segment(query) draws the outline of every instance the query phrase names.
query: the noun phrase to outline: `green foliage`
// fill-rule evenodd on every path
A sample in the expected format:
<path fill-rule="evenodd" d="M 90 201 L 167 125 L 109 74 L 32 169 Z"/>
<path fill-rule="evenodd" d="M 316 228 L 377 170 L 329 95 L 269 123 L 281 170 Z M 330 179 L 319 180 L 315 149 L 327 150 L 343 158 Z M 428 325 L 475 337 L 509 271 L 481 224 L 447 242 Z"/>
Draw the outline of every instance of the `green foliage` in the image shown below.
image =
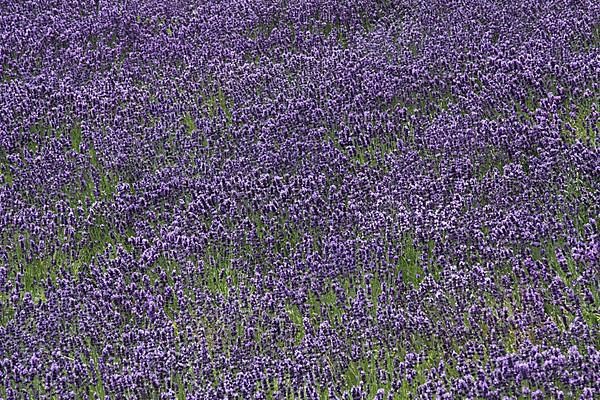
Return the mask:
<path fill-rule="evenodd" d="M 305 335 L 305 331 L 303 319 L 303 316 L 297 305 L 291 304 L 285 307 L 289 317 L 295 326 L 297 331 L 295 339 L 296 340 L 296 344 L 300 344 Z"/>
<path fill-rule="evenodd" d="M 12 186 L 13 182 L 13 176 L 9 162 L 4 151 L 0 149 L 0 176 L 2 176 L 4 183 L 8 185 L 8 186 Z"/>
<path fill-rule="evenodd" d="M 185 127 L 187 134 L 190 135 L 197 129 L 195 122 L 193 118 L 190 114 L 191 113 L 185 113 L 183 117 L 183 123 Z"/>
<path fill-rule="evenodd" d="M 402 272 L 404 282 L 414 287 L 418 287 L 424 276 L 423 266 L 420 263 L 420 251 L 415 248 L 411 235 L 405 235 L 402 248 L 403 252 L 402 256 L 400 258 L 397 268 L 397 272 Z"/>
<path fill-rule="evenodd" d="M 77 122 L 72 128 L 70 132 L 70 136 L 72 148 L 77 152 L 80 152 L 80 148 L 82 140 L 82 131 L 80 122 Z"/>

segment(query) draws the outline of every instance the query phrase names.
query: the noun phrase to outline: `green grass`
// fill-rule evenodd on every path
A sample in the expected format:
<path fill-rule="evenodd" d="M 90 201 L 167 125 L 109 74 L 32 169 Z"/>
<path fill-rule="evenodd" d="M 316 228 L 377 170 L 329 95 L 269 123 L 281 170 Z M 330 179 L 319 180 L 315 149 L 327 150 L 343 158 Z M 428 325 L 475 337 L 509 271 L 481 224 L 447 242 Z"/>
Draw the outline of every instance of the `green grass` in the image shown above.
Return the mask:
<path fill-rule="evenodd" d="M 185 113 L 183 117 L 183 123 L 185 127 L 187 134 L 190 135 L 197 129 L 195 122 L 193 118 L 190 114 L 191 113 Z"/>
<path fill-rule="evenodd" d="M 0 148 L 0 175 L 2 178 L 0 181 L 4 181 L 1 183 L 12 187 L 14 179 L 12 169 L 15 166 L 11 166 L 11 162 L 9 161 L 8 156 L 4 150 Z"/>
<path fill-rule="evenodd" d="M 80 122 L 76 122 L 70 131 L 70 136 L 72 148 L 77 152 L 80 152 L 80 148 L 82 140 L 82 131 Z"/>
<path fill-rule="evenodd" d="M 420 255 L 420 251 L 415 247 L 411 235 L 406 235 L 403 240 L 402 255 L 397 266 L 397 272 L 401 272 L 405 283 L 416 288 L 419 286 L 424 277 L 424 271 L 419 259 Z"/>
<path fill-rule="evenodd" d="M 305 331 L 303 319 L 303 316 L 299 309 L 296 305 L 291 304 L 286 307 L 286 309 L 288 316 L 296 328 L 297 334 L 296 332 L 295 340 L 297 345 L 300 344 L 305 336 Z"/>

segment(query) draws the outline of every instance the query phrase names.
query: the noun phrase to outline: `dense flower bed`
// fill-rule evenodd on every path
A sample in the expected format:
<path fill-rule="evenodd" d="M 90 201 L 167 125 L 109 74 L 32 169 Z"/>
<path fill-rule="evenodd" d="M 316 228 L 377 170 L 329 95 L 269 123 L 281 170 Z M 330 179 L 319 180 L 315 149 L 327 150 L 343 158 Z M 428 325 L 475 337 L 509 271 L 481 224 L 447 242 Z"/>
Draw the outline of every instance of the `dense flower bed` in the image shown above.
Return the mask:
<path fill-rule="evenodd" d="M 388 0 L 255 0 L 189 1 L 21 0 L 0 2 L 0 398 L 5 399 L 501 399 L 592 399 L 600 396 L 600 270 L 598 229 L 600 172 L 597 135 L 600 130 L 600 3 L 596 1 Z"/>

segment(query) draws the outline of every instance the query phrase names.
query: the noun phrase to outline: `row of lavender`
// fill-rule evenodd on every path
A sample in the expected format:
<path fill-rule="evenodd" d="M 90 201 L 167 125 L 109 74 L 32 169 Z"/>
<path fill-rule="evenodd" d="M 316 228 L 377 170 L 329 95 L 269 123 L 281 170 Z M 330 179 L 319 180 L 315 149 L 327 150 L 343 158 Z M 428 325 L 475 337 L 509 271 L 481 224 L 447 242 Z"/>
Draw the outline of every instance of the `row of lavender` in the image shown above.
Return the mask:
<path fill-rule="evenodd" d="M 593 398 L 600 394 L 598 187 L 600 168 L 596 134 L 600 129 L 600 4 L 594 1 L 390 0 L 334 0 L 114 1 L 50 1 L 0 2 L 0 399 L 97 399 L 390 399 L 477 398 L 494 399 Z"/>

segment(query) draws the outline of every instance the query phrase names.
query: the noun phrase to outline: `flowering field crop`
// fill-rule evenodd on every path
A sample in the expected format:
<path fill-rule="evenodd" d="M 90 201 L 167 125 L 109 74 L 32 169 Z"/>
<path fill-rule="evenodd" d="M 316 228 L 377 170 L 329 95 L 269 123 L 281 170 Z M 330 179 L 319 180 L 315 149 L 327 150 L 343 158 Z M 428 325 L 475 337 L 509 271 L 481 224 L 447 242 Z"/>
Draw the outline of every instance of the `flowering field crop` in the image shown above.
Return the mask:
<path fill-rule="evenodd" d="M 600 156 L 597 149 L 600 126 L 600 2 L 591 0 L 171 0 L 0 0 L 0 399 L 354 399 L 597 399 L 600 395 L 600 256 L 599 218 Z"/>

